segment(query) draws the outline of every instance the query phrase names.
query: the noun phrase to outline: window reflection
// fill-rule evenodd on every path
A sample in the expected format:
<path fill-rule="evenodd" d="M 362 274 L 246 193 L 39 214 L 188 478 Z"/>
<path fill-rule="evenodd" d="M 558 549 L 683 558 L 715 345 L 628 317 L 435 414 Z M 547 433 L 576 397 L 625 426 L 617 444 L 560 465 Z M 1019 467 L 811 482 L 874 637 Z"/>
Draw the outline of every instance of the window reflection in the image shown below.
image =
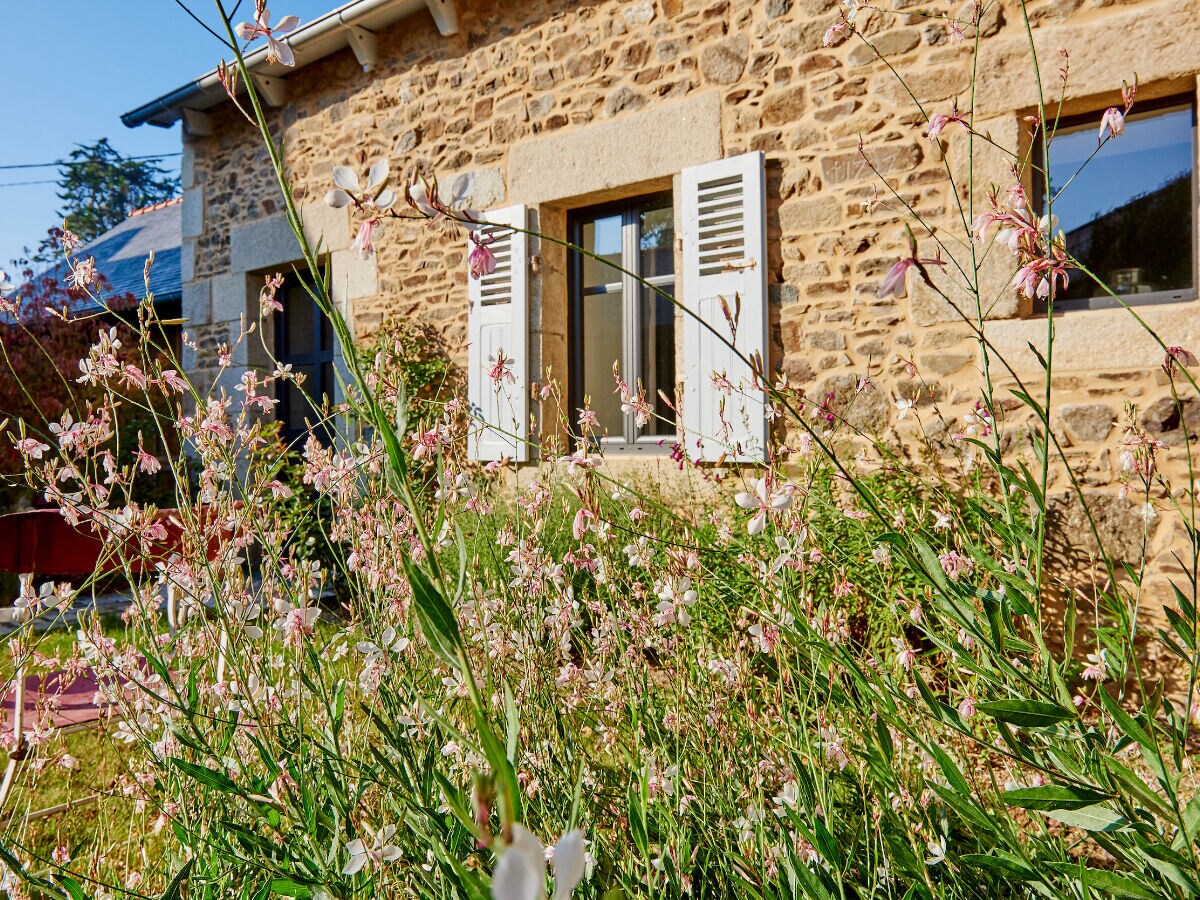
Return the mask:
<path fill-rule="evenodd" d="M 674 415 L 670 405 L 659 396 L 673 397 L 676 379 L 675 340 L 675 309 L 669 297 L 674 294 L 674 211 L 669 194 L 573 214 L 572 240 L 587 252 L 573 259 L 573 317 L 571 385 L 571 407 L 580 408 L 587 397 L 599 423 L 599 436 L 624 444 L 674 434 Z M 637 426 L 631 413 L 621 411 L 621 398 L 614 392 L 613 365 L 617 362 L 623 379 L 632 386 L 640 385 L 655 416 L 646 426 Z M 642 285 L 607 262 L 645 278 L 652 287 Z"/>
<path fill-rule="evenodd" d="M 1066 236 L 1067 250 L 1118 294 L 1134 300 L 1174 299 L 1169 294 L 1176 291 L 1186 298 L 1194 287 L 1194 108 L 1175 106 L 1132 115 L 1127 119 L 1125 133 L 1097 149 L 1097 120 L 1059 131 L 1051 146 L 1050 187 L 1055 197 L 1052 210 Z M 1086 305 L 1087 299 L 1105 294 L 1084 271 L 1071 271 L 1068 289 L 1059 293 L 1055 304 Z M 1044 209 L 1044 200 L 1039 189 L 1037 199 Z"/>

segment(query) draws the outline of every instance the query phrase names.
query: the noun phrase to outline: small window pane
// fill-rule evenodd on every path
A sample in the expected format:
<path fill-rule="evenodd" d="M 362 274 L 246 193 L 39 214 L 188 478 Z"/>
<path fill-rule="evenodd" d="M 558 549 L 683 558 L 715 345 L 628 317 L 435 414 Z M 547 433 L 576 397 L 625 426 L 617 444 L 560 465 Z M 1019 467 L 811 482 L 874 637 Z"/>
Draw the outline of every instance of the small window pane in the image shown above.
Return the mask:
<path fill-rule="evenodd" d="M 612 373 L 613 364 L 621 360 L 623 341 L 623 300 L 621 292 L 583 297 L 582 345 L 583 349 L 582 395 L 590 396 L 591 407 L 598 416 L 600 436 L 623 437 L 624 428 L 619 396 L 614 393 L 615 385 Z"/>
<path fill-rule="evenodd" d="M 673 412 L 659 395 L 660 391 L 674 402 L 675 376 L 675 309 L 672 302 L 648 288 L 643 288 L 642 317 L 642 346 L 640 373 L 647 401 L 654 410 L 655 418 L 639 432 L 643 435 L 673 435 L 675 431 Z M 667 284 L 660 289 L 673 296 L 673 285 Z"/>
<path fill-rule="evenodd" d="M 282 424 L 283 437 L 289 442 L 304 439 L 305 419 L 315 420 L 320 417 L 318 411 L 333 392 L 334 341 L 332 325 L 293 274 L 287 274 L 277 296 L 284 309 L 275 314 L 276 353 L 280 362 L 305 375 L 305 382 L 301 387 L 289 382 L 278 382 L 276 398 L 280 401 L 275 412 Z M 326 426 L 316 428 L 316 435 L 327 444 L 333 436 Z"/>
<path fill-rule="evenodd" d="M 1097 153 L 1097 123 L 1061 131 L 1051 144 L 1050 186 L 1052 194 L 1062 190 L 1053 203 L 1053 212 L 1066 236 L 1067 250 L 1106 283 L 1115 293 L 1135 299 L 1139 295 L 1192 289 L 1195 284 L 1193 269 L 1194 157 L 1192 108 L 1179 108 L 1129 116 L 1124 134 L 1107 142 Z M 1067 291 L 1058 295 L 1061 300 L 1080 300 L 1104 294 L 1085 272 L 1072 271 Z"/>
<path fill-rule="evenodd" d="M 319 416 L 313 411 L 314 402 L 319 407 L 321 400 L 321 387 L 319 375 L 320 367 L 309 365 L 293 366 L 294 373 L 304 375 L 303 385 L 297 385 L 295 381 L 288 381 L 285 388 L 286 394 L 283 405 L 285 409 L 284 427 L 286 432 L 295 433 L 305 429 L 305 420 L 316 420 Z"/>
<path fill-rule="evenodd" d="M 285 327 L 284 344 L 285 352 L 290 355 L 299 355 L 311 353 L 319 349 L 315 344 L 314 326 L 319 312 L 309 296 L 296 286 L 286 292 L 283 316 Z"/>
<path fill-rule="evenodd" d="M 598 218 L 584 224 L 582 230 L 582 241 L 580 246 L 612 263 L 612 266 L 588 256 L 583 258 L 583 286 L 586 293 L 589 288 L 621 282 L 620 268 L 622 260 L 622 218 L 620 214 Z"/>
<path fill-rule="evenodd" d="M 641 213 L 640 222 L 641 276 L 648 278 L 674 274 L 674 222 L 673 210 L 669 205 L 646 210 Z"/>

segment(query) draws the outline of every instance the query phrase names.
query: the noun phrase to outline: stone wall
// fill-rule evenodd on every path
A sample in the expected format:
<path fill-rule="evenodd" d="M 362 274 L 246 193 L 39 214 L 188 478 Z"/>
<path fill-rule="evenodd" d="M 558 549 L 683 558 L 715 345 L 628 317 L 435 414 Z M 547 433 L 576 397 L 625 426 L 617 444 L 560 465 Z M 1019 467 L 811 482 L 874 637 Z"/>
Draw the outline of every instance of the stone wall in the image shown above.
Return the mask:
<path fill-rule="evenodd" d="M 914 437 L 918 417 L 897 421 L 894 397 L 915 398 L 921 422 L 942 440 L 979 396 L 981 358 L 953 308 L 918 283 L 905 300 L 876 298 L 880 278 L 905 249 L 902 202 L 960 235 L 959 198 L 947 183 L 944 157 L 962 175 L 966 140 L 952 128 L 938 145 L 922 137 L 924 119 L 893 75 L 857 37 L 826 49 L 821 38 L 842 7 L 833 0 L 459 0 L 460 32 L 443 38 L 426 15 L 415 16 L 379 36 L 379 65 L 367 75 L 348 50 L 288 75 L 288 104 L 270 113 L 298 196 L 315 218 L 335 163 L 360 168 L 386 155 L 397 172 L 419 171 L 448 183 L 459 173 L 474 173 L 476 206 L 534 203 L 547 229 L 562 228 L 563 211 L 574 203 L 664 182 L 661 159 L 704 158 L 760 149 L 767 155 L 772 364 L 816 396 L 843 395 L 868 371 L 880 394 L 857 401 L 854 419 L 868 430 Z M 1067 113 L 1099 112 L 1118 103 L 1121 79 L 1140 75 L 1140 98 L 1195 93 L 1200 63 L 1200 22 L 1168 0 L 1044 0 L 1031 4 L 1046 90 L 1056 96 L 1060 46 L 1071 50 Z M 1098 488 L 1114 481 L 1122 401 L 1131 399 L 1149 412 L 1148 425 L 1172 440 L 1180 424 L 1163 406 L 1169 390 L 1156 375 L 1163 352 L 1119 310 L 1071 312 L 1060 319 L 1055 353 L 1056 429 L 1081 480 Z M 185 311 L 203 340 L 227 333 L 240 296 L 217 287 L 235 265 L 237 229 L 250 220 L 278 220 L 277 190 L 251 127 L 227 104 L 213 112 L 214 135 L 188 140 L 185 164 Z M 344 294 L 359 334 L 367 335 L 389 316 L 415 316 L 436 324 L 465 359 L 466 279 L 462 239 L 423 225 L 389 224 L 368 269 L 343 261 Z M 953 98 L 968 108 L 973 40 L 952 43 L 945 24 L 918 11 L 945 6 L 894 0 L 901 12 L 862 11 L 857 22 L 866 36 L 904 76 L 929 111 L 947 111 Z M 991 3 L 981 25 L 975 114 L 998 144 L 1021 149 L 1022 120 L 1038 102 L 1025 31 L 1013 0 Z M 993 252 L 983 275 L 997 297 L 986 330 L 997 351 L 990 368 L 1009 387 L 1000 354 L 1022 375 L 1039 372 L 1028 344 L 1045 344 L 1045 322 L 1028 318 L 1006 284 L 1010 263 Z M 1145 316 L 1171 344 L 1200 349 L 1200 320 L 1189 303 L 1145 309 Z M 561 264 L 548 252 L 534 291 L 540 291 L 539 336 L 562 328 Z M 976 187 L 1010 181 L 1004 155 L 977 142 Z M 655 127 L 655 115 L 690 102 L 714 110 L 689 128 Z M 545 168 L 547 146 L 592 154 L 572 173 Z M 328 244 L 340 251 L 349 243 L 349 221 L 321 219 Z M 1172 545 L 1174 534 L 1158 536 L 1153 550 Z M 881 201 L 869 209 L 873 183 Z"/>

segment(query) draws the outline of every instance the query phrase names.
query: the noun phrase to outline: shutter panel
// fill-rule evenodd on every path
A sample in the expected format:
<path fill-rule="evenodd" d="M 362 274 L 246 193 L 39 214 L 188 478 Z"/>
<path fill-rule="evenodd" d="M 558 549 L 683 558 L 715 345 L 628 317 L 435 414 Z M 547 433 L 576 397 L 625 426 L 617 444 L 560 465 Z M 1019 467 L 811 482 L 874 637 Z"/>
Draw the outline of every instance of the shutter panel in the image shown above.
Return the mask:
<path fill-rule="evenodd" d="M 731 341 L 744 358 L 768 360 L 767 326 L 765 184 L 763 153 L 758 151 L 686 169 L 682 173 L 684 244 L 683 342 L 684 368 L 683 413 L 687 451 L 691 459 L 715 461 L 724 454 L 729 461 L 763 461 L 769 430 L 763 391 L 753 389 L 752 371 L 712 331 Z M 713 385 L 713 373 L 723 374 L 735 389 L 728 397 Z"/>
<path fill-rule="evenodd" d="M 490 247 L 497 260 L 495 272 L 477 280 L 468 275 L 469 299 L 468 399 L 474 422 L 469 439 L 469 458 L 482 461 L 498 460 L 506 456 L 521 463 L 529 458 L 527 442 L 529 425 L 528 402 L 528 235 L 503 226 L 526 227 L 526 206 L 518 205 L 485 213 L 488 224 L 480 228 L 480 236 L 491 238 Z M 493 383 L 487 373 L 500 352 L 512 362 L 513 384 L 506 380 L 498 385 Z M 468 254 L 473 247 L 468 236 Z"/>

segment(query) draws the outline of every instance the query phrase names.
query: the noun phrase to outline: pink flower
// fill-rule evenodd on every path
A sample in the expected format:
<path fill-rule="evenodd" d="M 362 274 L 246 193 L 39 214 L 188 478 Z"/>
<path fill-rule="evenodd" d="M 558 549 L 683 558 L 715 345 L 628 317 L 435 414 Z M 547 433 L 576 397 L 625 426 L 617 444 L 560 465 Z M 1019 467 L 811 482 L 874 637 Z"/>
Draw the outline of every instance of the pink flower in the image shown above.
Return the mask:
<path fill-rule="evenodd" d="M 73 262 L 70 273 L 67 277 L 68 284 L 76 288 L 85 288 L 95 284 L 97 277 L 94 257 L 89 257 L 81 261 Z"/>
<path fill-rule="evenodd" d="M 901 638 L 891 638 L 896 654 L 896 658 L 899 665 L 906 670 L 911 668 L 917 662 L 917 657 L 915 652 L 905 639 Z"/>
<path fill-rule="evenodd" d="M 827 29 L 823 36 L 823 47 L 830 47 L 840 42 L 843 36 L 850 32 L 850 26 L 845 22 L 839 22 Z"/>
<path fill-rule="evenodd" d="M 272 276 L 266 276 L 264 286 L 260 291 L 260 302 L 261 312 L 264 316 L 272 312 L 283 312 L 283 305 L 276 298 L 277 292 L 283 283 L 283 276 L 280 272 Z"/>
<path fill-rule="evenodd" d="M 176 370 L 169 369 L 162 372 L 160 379 L 162 385 L 179 393 L 186 393 L 188 385 L 186 381 L 179 376 Z"/>
<path fill-rule="evenodd" d="M 396 199 L 396 193 L 386 187 L 390 174 L 389 161 L 385 158 L 374 162 L 368 172 L 366 190 L 362 190 L 357 173 L 347 166 L 334 166 L 332 179 L 335 187 L 325 195 L 325 203 L 334 208 L 343 208 L 352 204 L 361 209 L 370 208 L 383 212 L 391 207 Z"/>
<path fill-rule="evenodd" d="M 925 134 L 931 141 L 936 141 L 945 128 L 954 122 L 962 125 L 964 129 L 970 130 L 970 126 L 965 113 L 958 112 L 956 100 L 949 114 L 943 113 L 937 113 L 930 117 L 928 127 Z"/>
<path fill-rule="evenodd" d="M 486 275 L 490 275 L 494 272 L 497 265 L 497 258 L 488 245 L 492 238 L 479 238 L 476 233 L 472 232 L 469 237 L 474 245 L 469 256 L 469 270 L 472 278 L 478 279 Z"/>
<path fill-rule="evenodd" d="M 49 445 L 43 443 L 32 437 L 28 437 L 15 442 L 16 449 L 22 454 L 36 460 L 40 460 L 45 452 L 50 449 Z"/>
<path fill-rule="evenodd" d="M 589 531 L 594 529 L 595 514 L 586 508 L 580 508 L 577 512 L 573 522 L 572 532 L 575 540 L 580 540 Z"/>
<path fill-rule="evenodd" d="M 146 474 L 154 474 L 160 471 L 162 467 L 160 460 L 156 457 L 139 448 L 136 453 L 138 467 L 140 471 Z"/>
<path fill-rule="evenodd" d="M 935 265 L 943 268 L 947 263 L 941 258 L 940 247 L 934 259 L 921 259 L 917 257 L 917 242 L 911 230 L 906 224 L 905 228 L 910 250 L 909 256 L 896 262 L 887 273 L 877 292 L 879 299 L 893 296 L 899 299 L 907 296 L 906 276 L 909 268 L 916 266 L 923 279 L 928 283 L 929 277 L 925 269 L 925 265 Z"/>
<path fill-rule="evenodd" d="M 1189 351 L 1182 347 L 1176 346 L 1167 347 L 1167 352 L 1162 366 L 1167 375 L 1171 375 L 1174 371 L 1176 366 L 1187 367 L 1197 366 L 1197 357 Z"/>
<path fill-rule="evenodd" d="M 294 30 L 299 24 L 299 18 L 293 15 L 285 16 L 273 29 L 270 24 L 271 16 L 270 11 L 265 8 L 265 0 L 258 0 L 257 4 L 258 8 L 254 23 L 244 22 L 238 25 L 235 30 L 241 40 L 249 42 L 259 36 L 267 37 L 268 44 L 268 61 L 276 62 L 288 67 L 294 66 L 295 62 L 293 51 L 285 41 L 279 39 L 277 35 L 285 34 Z"/>
<path fill-rule="evenodd" d="M 1085 667 L 1081 675 L 1083 680 L 1101 681 L 1106 678 L 1107 670 L 1107 655 L 1105 649 L 1100 649 L 1097 654 L 1088 654 L 1089 665 Z"/>
<path fill-rule="evenodd" d="M 1106 131 L 1113 138 L 1121 136 L 1124 132 L 1125 124 L 1124 115 L 1121 110 L 1114 108 L 1109 108 L 1104 113 L 1101 120 L 1098 138 L 1101 144 L 1105 141 Z"/>
<path fill-rule="evenodd" d="M 516 380 L 513 370 L 513 359 L 505 356 L 503 350 L 498 350 L 495 357 L 488 357 L 492 364 L 487 373 L 490 380 L 497 386 L 506 380 L 510 383 L 515 384 Z"/>
<path fill-rule="evenodd" d="M 381 220 L 377 217 L 371 217 L 364 221 L 360 226 L 351 247 L 361 259 L 366 260 L 371 258 L 375 252 L 373 244 L 373 235 Z"/>

